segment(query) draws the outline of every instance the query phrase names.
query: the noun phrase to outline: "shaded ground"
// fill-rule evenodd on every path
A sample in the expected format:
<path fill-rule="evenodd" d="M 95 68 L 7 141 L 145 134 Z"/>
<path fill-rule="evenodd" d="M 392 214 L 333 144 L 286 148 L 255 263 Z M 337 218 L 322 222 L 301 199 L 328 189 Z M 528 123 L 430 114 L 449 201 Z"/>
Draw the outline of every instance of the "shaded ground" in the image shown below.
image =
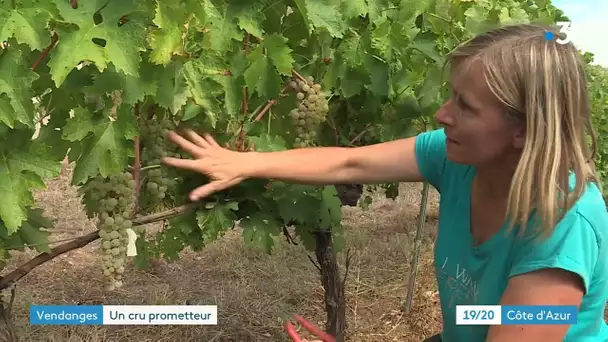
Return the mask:
<path fill-rule="evenodd" d="M 158 263 L 148 271 L 139 271 L 129 267 L 124 288 L 114 293 L 105 293 L 97 253 L 98 243 L 62 256 L 36 269 L 18 283 L 14 312 L 14 320 L 23 341 L 288 341 L 281 329 L 282 319 L 292 313 L 298 313 L 320 325 L 324 323 L 323 293 L 317 272 L 302 248 L 288 245 L 282 240 L 276 254 L 271 256 L 243 246 L 239 232 L 235 230 L 200 253 L 184 252 L 180 261 L 172 264 Z M 405 185 L 398 201 L 379 200 L 367 211 L 350 207 L 344 207 L 347 244 L 355 253 L 346 289 L 349 325 L 348 341 L 419 341 L 440 330 L 441 320 L 438 309 L 431 253 L 437 203 L 436 193 L 430 200 L 430 216 L 420 261 L 412 313 L 405 318 L 399 310 L 406 297 L 412 245 L 415 234 L 421 187 L 417 185 Z M 151 327 L 51 327 L 29 326 L 29 304 L 186 304 L 218 304 L 219 325 L 199 327 L 177 326 Z M 48 189 L 37 196 L 47 215 L 57 220 L 53 240 L 75 237 L 95 229 L 82 210 L 74 189 L 69 186 L 70 169 L 66 167 L 60 179 L 51 183 Z M 13 265 L 26 261 L 33 253 L 22 253 L 15 258 Z"/>

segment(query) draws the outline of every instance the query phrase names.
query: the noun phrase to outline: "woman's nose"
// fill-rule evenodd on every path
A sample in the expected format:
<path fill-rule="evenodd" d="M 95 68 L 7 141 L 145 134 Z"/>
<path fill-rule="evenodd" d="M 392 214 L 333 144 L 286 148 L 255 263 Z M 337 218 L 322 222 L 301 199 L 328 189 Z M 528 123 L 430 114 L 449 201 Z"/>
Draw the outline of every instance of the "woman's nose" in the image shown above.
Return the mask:
<path fill-rule="evenodd" d="M 452 104 L 452 100 L 451 99 L 444 103 L 435 115 L 435 118 L 438 123 L 443 126 L 453 126 L 454 124 L 453 108 Z"/>

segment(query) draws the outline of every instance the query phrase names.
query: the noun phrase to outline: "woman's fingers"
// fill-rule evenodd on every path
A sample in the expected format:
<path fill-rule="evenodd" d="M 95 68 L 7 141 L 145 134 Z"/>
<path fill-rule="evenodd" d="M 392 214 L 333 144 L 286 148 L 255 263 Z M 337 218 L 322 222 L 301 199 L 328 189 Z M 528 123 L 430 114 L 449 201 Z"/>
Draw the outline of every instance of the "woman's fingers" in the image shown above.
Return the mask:
<path fill-rule="evenodd" d="M 185 130 L 184 134 L 189 140 L 197 145 L 202 148 L 208 148 L 211 146 L 209 142 L 205 139 L 192 130 L 190 129 L 186 129 L 188 130 Z"/>
<path fill-rule="evenodd" d="M 184 138 L 180 135 L 175 132 L 171 131 L 168 134 L 168 139 L 196 158 L 200 157 L 201 153 L 201 147 Z"/>
<path fill-rule="evenodd" d="M 218 191 L 223 190 L 218 184 L 217 182 L 211 182 L 198 187 L 197 188 L 190 192 L 189 197 L 191 201 L 197 201 L 212 194 L 213 193 Z"/>
<path fill-rule="evenodd" d="M 170 157 L 166 157 L 161 160 L 164 164 L 175 167 L 189 170 L 193 171 L 200 172 L 200 164 L 195 160 L 187 159 L 183 159 Z"/>
<path fill-rule="evenodd" d="M 197 201 L 212 194 L 212 193 L 224 190 L 233 186 L 240 182 L 242 180 L 237 178 L 231 179 L 225 179 L 213 181 L 209 183 L 203 185 L 199 187 L 192 191 L 189 196 L 192 201 Z"/>
<path fill-rule="evenodd" d="M 204 132 L 203 137 L 210 145 L 217 147 L 221 147 L 220 146 L 215 140 L 209 133 L 205 133 Z"/>

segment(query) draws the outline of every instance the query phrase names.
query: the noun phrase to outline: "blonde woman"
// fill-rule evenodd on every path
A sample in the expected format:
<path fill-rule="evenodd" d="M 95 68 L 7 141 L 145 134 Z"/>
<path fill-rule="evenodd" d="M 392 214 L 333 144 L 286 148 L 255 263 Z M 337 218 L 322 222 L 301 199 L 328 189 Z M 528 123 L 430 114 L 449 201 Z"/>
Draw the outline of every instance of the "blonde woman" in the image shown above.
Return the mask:
<path fill-rule="evenodd" d="M 608 328 L 602 317 L 608 296 L 608 214 L 591 160 L 593 155 L 586 146 L 586 133 L 590 132 L 590 113 L 583 65 L 573 44 L 561 45 L 544 37 L 549 28 L 530 25 L 518 25 L 501 28 L 475 37 L 449 56 L 452 96 L 436 114 L 436 119 L 444 128 L 406 139 L 357 148 L 332 147 L 297 149 L 272 153 L 234 152 L 220 147 L 211 136 L 187 131 L 181 135 L 170 133 L 171 140 L 193 156 L 193 160 L 168 158 L 163 161 L 168 165 L 197 171 L 210 177 L 213 181 L 196 189 L 189 195 L 194 201 L 250 178 L 264 178 L 312 184 L 405 182 L 428 182 L 441 192 L 439 227 L 435 250 L 435 265 L 443 318 L 443 332 L 432 339 L 436 341 L 519 341 L 608 341 Z M 456 325 L 456 304 L 491 305 L 575 305 L 579 307 L 577 324 L 572 325 L 524 325 L 470 326 Z"/>

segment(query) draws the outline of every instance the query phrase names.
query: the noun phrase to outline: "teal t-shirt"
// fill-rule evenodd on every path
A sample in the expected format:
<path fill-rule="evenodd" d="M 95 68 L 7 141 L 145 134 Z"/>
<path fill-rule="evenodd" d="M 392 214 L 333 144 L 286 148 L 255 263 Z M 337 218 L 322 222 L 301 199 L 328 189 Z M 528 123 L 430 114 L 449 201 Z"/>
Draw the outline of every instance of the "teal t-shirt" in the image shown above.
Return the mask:
<path fill-rule="evenodd" d="M 489 326 L 470 326 L 456 325 L 456 305 L 498 305 L 510 277 L 545 268 L 561 268 L 578 274 L 584 281 L 586 291 L 578 315 L 578 322 L 570 327 L 564 341 L 587 342 L 608 341 L 608 327 L 603 318 L 604 310 L 608 296 L 608 217 L 606 206 L 598 187 L 593 184 L 588 185 L 583 196 L 558 224 L 551 236 L 544 240 L 519 239 L 514 232 L 508 234 L 505 225 L 501 231 L 479 246 L 473 247 L 469 221 L 471 188 L 475 167 L 453 163 L 446 158 L 445 132 L 441 129 L 420 134 L 416 142 L 416 156 L 422 175 L 440 194 L 439 229 L 434 251 L 436 273 L 443 319 L 443 342 L 478 342 L 485 341 Z"/>

